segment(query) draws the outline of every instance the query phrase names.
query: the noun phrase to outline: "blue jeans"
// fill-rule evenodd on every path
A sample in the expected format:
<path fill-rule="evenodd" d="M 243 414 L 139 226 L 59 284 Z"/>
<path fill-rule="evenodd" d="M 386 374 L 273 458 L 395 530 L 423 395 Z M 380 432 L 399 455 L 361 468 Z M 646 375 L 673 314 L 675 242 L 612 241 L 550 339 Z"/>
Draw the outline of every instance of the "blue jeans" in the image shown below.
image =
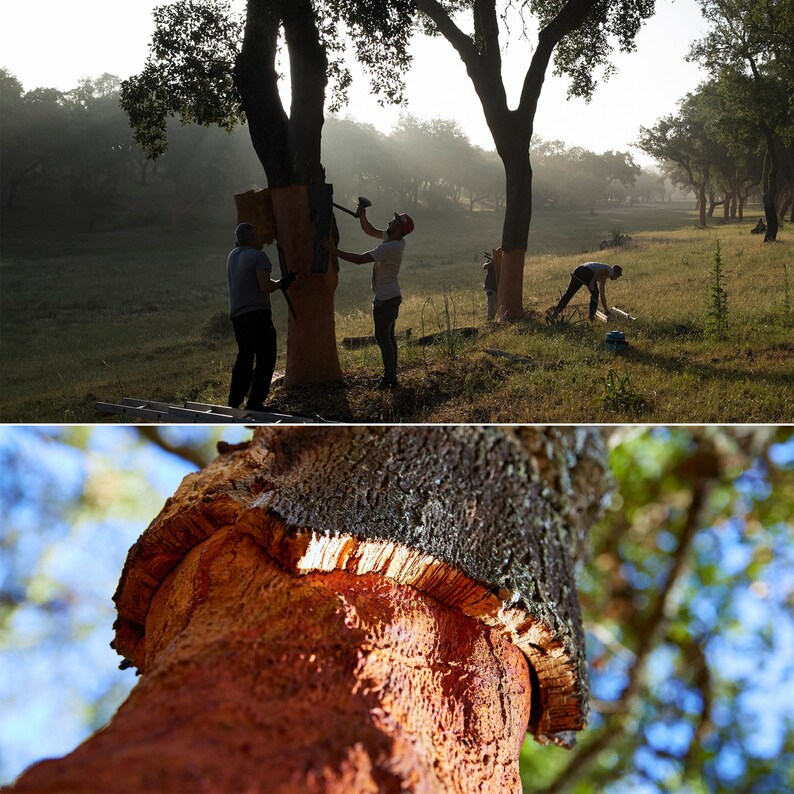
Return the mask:
<path fill-rule="evenodd" d="M 392 380 L 396 379 L 397 363 L 397 344 L 395 336 L 395 327 L 399 312 L 399 308 L 402 301 L 401 295 L 384 301 L 376 299 L 373 302 L 373 315 L 376 341 L 381 351 L 384 370 L 384 378 Z"/>

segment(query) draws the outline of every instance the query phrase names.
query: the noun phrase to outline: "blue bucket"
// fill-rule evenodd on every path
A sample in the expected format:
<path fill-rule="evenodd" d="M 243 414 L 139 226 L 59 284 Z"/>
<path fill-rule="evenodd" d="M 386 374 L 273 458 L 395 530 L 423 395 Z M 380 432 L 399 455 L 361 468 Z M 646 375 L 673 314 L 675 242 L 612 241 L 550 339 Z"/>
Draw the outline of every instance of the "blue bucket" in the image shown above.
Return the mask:
<path fill-rule="evenodd" d="M 626 341 L 624 332 L 615 330 L 607 332 L 605 345 L 607 350 L 614 351 L 622 351 L 626 350 L 628 346 L 628 342 Z"/>

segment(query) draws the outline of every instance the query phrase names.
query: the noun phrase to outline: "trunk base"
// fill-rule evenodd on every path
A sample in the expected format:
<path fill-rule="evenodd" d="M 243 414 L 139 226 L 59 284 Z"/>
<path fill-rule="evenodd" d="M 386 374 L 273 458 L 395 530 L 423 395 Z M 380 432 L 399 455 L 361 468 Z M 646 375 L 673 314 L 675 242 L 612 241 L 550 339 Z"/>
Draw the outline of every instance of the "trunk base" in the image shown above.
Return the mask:
<path fill-rule="evenodd" d="M 511 249 L 502 251 L 498 293 L 497 317 L 501 320 L 513 320 L 520 319 L 524 314 L 522 299 L 524 263 L 526 249 Z"/>
<path fill-rule="evenodd" d="M 419 591 L 376 574 L 355 575 L 345 571 L 296 575 L 286 571 L 248 534 L 229 527 L 193 549 L 157 590 L 147 621 L 146 674 L 110 724 L 64 759 L 41 762 L 24 774 L 13 791 L 91 791 L 142 792 L 194 791 L 339 792 L 521 792 L 518 757 L 529 716 L 531 693 L 528 665 L 521 651 L 491 629 Z"/>

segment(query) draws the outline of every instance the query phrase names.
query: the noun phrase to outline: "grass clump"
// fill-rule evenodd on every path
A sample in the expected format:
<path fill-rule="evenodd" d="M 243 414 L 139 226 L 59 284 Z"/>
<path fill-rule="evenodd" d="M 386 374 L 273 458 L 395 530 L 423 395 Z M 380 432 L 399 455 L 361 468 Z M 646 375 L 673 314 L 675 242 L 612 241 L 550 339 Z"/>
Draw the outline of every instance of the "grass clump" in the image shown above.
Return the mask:
<path fill-rule="evenodd" d="M 611 368 L 604 380 L 604 392 L 598 399 L 606 409 L 618 412 L 623 412 L 635 415 L 640 414 L 648 408 L 648 402 L 645 396 L 636 391 L 632 385 L 629 374 L 621 374 Z"/>

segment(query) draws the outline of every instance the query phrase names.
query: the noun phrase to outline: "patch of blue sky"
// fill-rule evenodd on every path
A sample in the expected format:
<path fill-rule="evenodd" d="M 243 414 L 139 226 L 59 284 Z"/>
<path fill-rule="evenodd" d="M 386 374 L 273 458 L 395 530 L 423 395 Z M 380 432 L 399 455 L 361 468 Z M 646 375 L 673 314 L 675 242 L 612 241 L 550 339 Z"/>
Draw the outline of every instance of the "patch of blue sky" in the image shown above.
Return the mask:
<path fill-rule="evenodd" d="M 727 743 L 718 751 L 715 761 L 715 768 L 718 775 L 722 781 L 732 781 L 742 776 L 746 769 L 746 763 L 742 755 L 741 749 L 732 743 Z"/>
<path fill-rule="evenodd" d="M 635 767 L 653 781 L 661 784 L 667 780 L 676 776 L 680 768 L 680 761 L 660 756 L 647 746 L 641 746 L 634 752 L 634 759 Z"/>
<path fill-rule="evenodd" d="M 697 621 L 697 625 L 692 627 L 692 631 L 697 634 L 709 633 L 718 625 L 720 618 L 720 602 L 726 594 L 722 588 L 701 587 L 696 578 L 692 576 L 687 580 L 690 587 L 695 590 L 691 595 L 687 608 Z"/>
<path fill-rule="evenodd" d="M 670 753 L 676 756 L 682 756 L 690 746 L 694 732 L 694 726 L 682 720 L 668 720 L 649 723 L 644 729 L 646 737 L 655 750 L 666 753 Z"/>
<path fill-rule="evenodd" d="M 606 794 L 658 794 L 660 790 L 658 786 L 636 774 L 632 774 L 621 780 L 615 783 L 608 784 L 605 789 Z"/>
<path fill-rule="evenodd" d="M 591 682 L 591 690 L 594 697 L 599 700 L 608 701 L 613 701 L 619 698 L 628 684 L 628 675 L 615 667 L 623 663 L 618 661 L 614 661 L 607 670 L 599 671 L 593 671 Z"/>
<path fill-rule="evenodd" d="M 48 548 L 42 560 L 42 572 L 80 594 L 83 598 L 101 602 L 112 606 L 111 600 L 129 549 L 143 530 L 142 522 L 133 520 L 114 520 L 106 522 L 87 523 L 76 526 L 69 538 Z"/>
<path fill-rule="evenodd" d="M 647 664 L 649 674 L 654 680 L 665 679 L 674 675 L 675 671 L 675 662 L 677 654 L 673 646 L 666 644 L 660 644 L 649 655 Z"/>
<path fill-rule="evenodd" d="M 678 547 L 678 539 L 670 532 L 665 530 L 661 530 L 656 534 L 655 541 L 656 545 L 662 552 L 671 553 Z"/>
<path fill-rule="evenodd" d="M 758 501 L 767 498 L 771 493 L 772 489 L 767 477 L 767 472 L 764 465 L 756 460 L 750 468 L 745 471 L 734 480 L 734 486 L 739 493 Z"/>
<path fill-rule="evenodd" d="M 771 445 L 768 454 L 771 461 L 780 468 L 794 468 L 794 434 L 793 432 L 787 441 Z"/>
<path fill-rule="evenodd" d="M 71 498 L 78 495 L 84 481 L 85 465 L 82 453 L 68 446 L 47 441 L 43 430 L 36 428 L 19 427 L 21 428 L 3 428 L 0 442 L 15 453 L 29 467 L 30 472 L 37 475 L 36 480 L 41 483 L 47 482 L 50 475 L 58 482 L 59 491 Z"/>

